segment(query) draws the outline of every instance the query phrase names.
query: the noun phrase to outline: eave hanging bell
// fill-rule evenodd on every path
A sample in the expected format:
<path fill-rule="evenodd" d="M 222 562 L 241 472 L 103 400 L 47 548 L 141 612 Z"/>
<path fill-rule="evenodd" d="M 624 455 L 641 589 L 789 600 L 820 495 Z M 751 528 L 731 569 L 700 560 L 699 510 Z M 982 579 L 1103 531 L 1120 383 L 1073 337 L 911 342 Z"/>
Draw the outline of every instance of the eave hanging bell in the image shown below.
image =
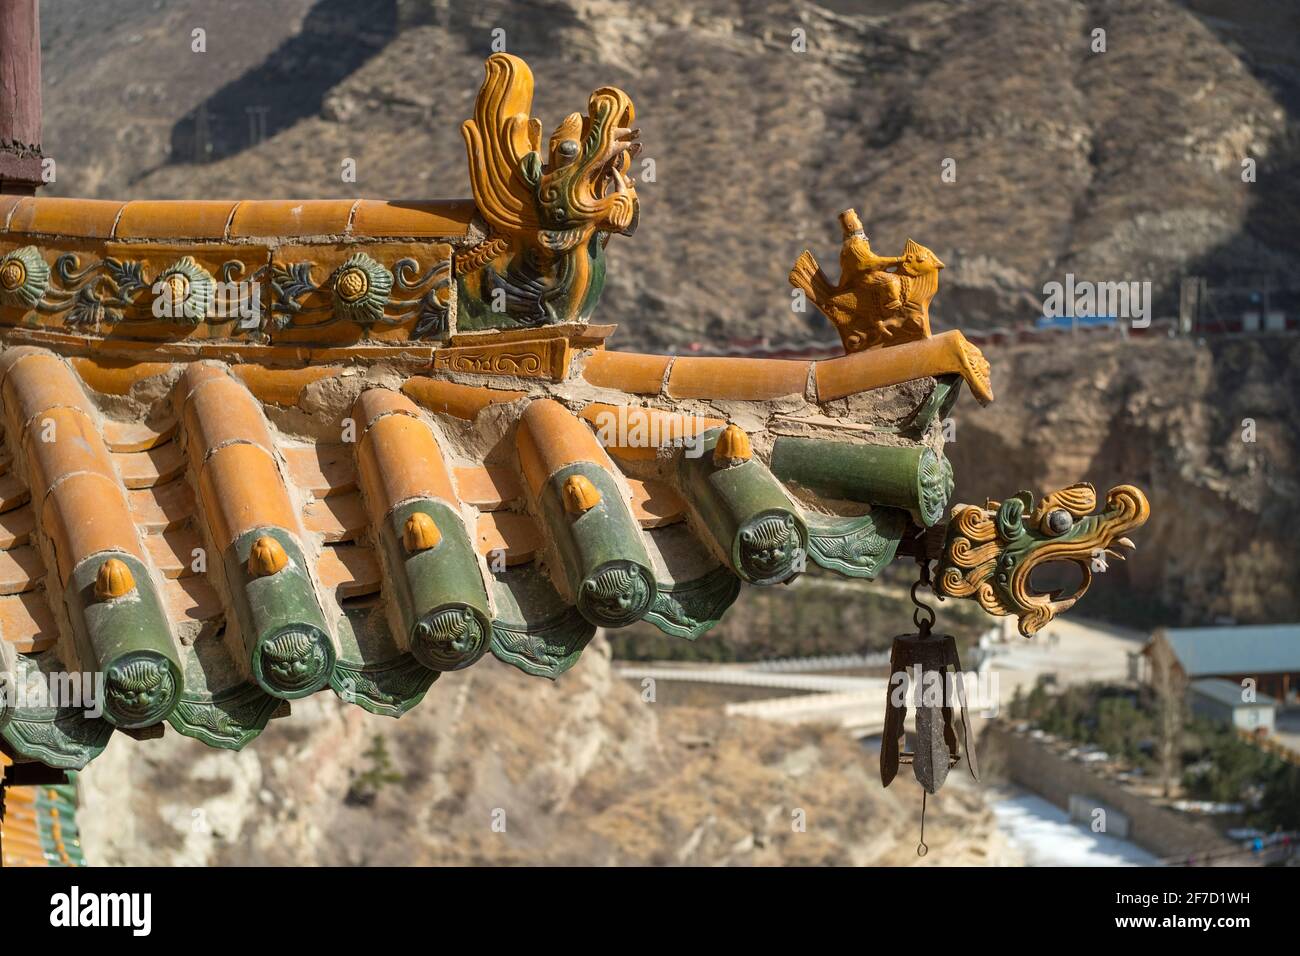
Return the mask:
<path fill-rule="evenodd" d="M 972 744 L 963 675 L 953 635 L 931 633 L 936 617 L 934 610 L 917 597 L 918 588 L 931 586 L 929 561 L 919 558 L 920 576 L 909 592 L 916 607 L 912 616 L 918 632 L 895 637 L 892 647 L 885 717 L 880 754 L 881 783 L 887 788 L 897 775 L 900 764 L 911 764 L 915 778 L 923 787 L 922 832 L 917 854 L 924 855 L 927 849 L 924 839 L 924 803 L 926 795 L 938 792 L 951 770 L 961 759 L 954 710 L 960 709 L 961 735 L 968 769 L 973 779 L 979 780 L 976 754 Z M 915 732 L 913 750 L 907 751 L 905 725 L 909 698 L 915 708 Z"/>

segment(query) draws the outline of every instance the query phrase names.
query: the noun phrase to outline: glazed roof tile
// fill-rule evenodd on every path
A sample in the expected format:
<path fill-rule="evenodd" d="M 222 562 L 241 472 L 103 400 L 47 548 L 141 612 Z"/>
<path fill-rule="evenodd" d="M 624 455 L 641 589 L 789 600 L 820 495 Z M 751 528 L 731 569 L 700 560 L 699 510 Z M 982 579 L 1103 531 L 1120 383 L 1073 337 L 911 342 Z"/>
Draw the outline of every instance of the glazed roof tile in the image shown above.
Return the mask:
<path fill-rule="evenodd" d="M 1300 672 L 1300 624 L 1271 625 L 1211 627 L 1205 628 L 1166 628 L 1161 631 L 1186 674 L 1192 678 L 1227 675 Z"/>
<path fill-rule="evenodd" d="M 74 708 L 11 708 L 0 716 L 0 734 L 17 753 L 57 766 L 79 767 L 101 750 L 111 731 L 162 721 L 215 747 L 242 748 L 288 700 L 326 688 L 376 713 L 397 716 L 417 702 L 442 673 L 470 665 L 488 652 L 528 672 L 554 678 L 574 663 L 596 628 L 648 620 L 670 634 L 694 639 L 717 621 L 745 581 L 766 585 L 798 574 L 801 556 L 843 572 L 869 578 L 892 557 L 911 518 L 897 501 L 840 519 L 800 484 L 797 454 L 771 455 L 787 438 L 755 395 L 773 397 L 812 377 L 807 363 L 772 370 L 771 386 L 756 386 L 764 366 L 713 369 L 684 401 L 671 396 L 671 363 L 613 360 L 603 350 L 581 354 L 561 383 L 341 363 L 308 369 L 234 364 L 208 358 L 174 362 L 85 354 L 72 358 L 24 344 L 0 351 L 5 433 L 0 495 L 0 638 L 20 683 L 62 672 L 104 672 L 109 677 L 106 713 L 95 719 Z M 873 425 L 903 452 L 933 438 L 937 408 L 926 397 L 957 382 L 942 357 L 932 367 L 902 355 L 919 376 L 905 386 L 885 385 Z M 861 427 L 828 431 L 826 411 L 798 395 L 817 444 L 829 450 L 862 441 Z M 714 454 L 738 400 L 754 411 L 752 434 Z M 759 560 L 744 542 L 757 533 L 788 535 L 788 561 Z M 637 392 L 649 364 L 659 369 L 656 393 Z M 869 523 L 871 548 L 854 550 Z"/>
<path fill-rule="evenodd" d="M 45 197 L 4 196 L 0 206 L 0 235 L 40 236 L 51 235 L 76 239 L 159 240 L 207 240 L 290 239 L 333 236 L 352 239 L 455 238 L 465 235 L 474 213 L 473 200 L 138 200 L 129 202 Z"/>
<path fill-rule="evenodd" d="M 79 827 L 76 820 L 77 799 L 74 785 L 65 784 L 54 786 L 12 786 L 0 791 L 0 867 L 57 867 L 84 866 Z M 0 755 L 0 770 L 4 765 L 4 758 Z"/>

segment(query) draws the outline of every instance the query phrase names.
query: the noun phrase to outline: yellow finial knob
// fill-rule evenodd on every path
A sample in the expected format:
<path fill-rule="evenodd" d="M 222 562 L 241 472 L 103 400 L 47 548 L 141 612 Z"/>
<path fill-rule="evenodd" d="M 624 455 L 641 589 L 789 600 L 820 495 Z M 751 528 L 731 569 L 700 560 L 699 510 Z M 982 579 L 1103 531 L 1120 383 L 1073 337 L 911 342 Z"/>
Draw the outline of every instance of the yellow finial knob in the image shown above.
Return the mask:
<path fill-rule="evenodd" d="M 109 558 L 98 568 L 94 589 L 95 597 L 101 601 L 119 598 L 131 592 L 135 587 L 135 582 L 129 567 L 118 558 Z"/>
<path fill-rule="evenodd" d="M 714 450 L 714 462 L 718 467 L 736 464 L 750 460 L 753 456 L 751 443 L 745 431 L 738 426 L 730 423 L 720 435 Z"/>
<path fill-rule="evenodd" d="M 268 576 L 276 573 L 283 569 L 288 563 L 288 556 L 280 542 L 270 535 L 264 535 L 256 540 L 251 549 L 247 567 L 248 573 L 254 577 Z"/>
<path fill-rule="evenodd" d="M 572 475 L 563 483 L 563 496 L 566 509 L 571 513 L 576 514 L 584 513 L 598 504 L 601 500 L 601 495 L 599 491 L 588 478 L 582 475 Z"/>
<path fill-rule="evenodd" d="M 407 551 L 412 553 L 433 548 L 440 543 L 442 535 L 432 517 L 424 512 L 417 511 L 409 515 L 404 525 L 403 536 L 403 542 Z"/>

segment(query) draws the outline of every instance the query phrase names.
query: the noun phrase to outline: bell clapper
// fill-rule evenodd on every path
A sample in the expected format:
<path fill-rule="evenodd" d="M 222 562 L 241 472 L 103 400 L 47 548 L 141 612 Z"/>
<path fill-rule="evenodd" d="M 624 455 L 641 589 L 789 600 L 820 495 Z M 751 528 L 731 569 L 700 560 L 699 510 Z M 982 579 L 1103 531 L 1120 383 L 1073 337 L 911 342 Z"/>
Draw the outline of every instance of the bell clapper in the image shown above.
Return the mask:
<path fill-rule="evenodd" d="M 925 816 L 928 792 L 923 789 L 922 808 L 920 822 L 920 836 L 918 845 L 916 850 L 918 857 L 924 857 L 928 852 L 928 846 L 925 842 L 924 836 Z"/>

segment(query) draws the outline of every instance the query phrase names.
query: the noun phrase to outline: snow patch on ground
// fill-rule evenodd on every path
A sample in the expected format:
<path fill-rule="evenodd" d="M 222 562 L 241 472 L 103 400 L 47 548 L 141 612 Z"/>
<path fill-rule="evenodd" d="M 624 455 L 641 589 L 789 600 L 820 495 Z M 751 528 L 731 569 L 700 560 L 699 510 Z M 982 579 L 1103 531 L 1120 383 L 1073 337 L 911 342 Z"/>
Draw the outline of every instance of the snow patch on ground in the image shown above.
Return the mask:
<path fill-rule="evenodd" d="M 1088 827 L 1071 821 L 1065 811 L 1037 796 L 1013 790 L 1001 798 L 994 798 L 990 802 L 998 827 L 1030 866 L 1160 866 L 1157 858 L 1132 843 L 1111 835 L 1092 832 Z"/>

